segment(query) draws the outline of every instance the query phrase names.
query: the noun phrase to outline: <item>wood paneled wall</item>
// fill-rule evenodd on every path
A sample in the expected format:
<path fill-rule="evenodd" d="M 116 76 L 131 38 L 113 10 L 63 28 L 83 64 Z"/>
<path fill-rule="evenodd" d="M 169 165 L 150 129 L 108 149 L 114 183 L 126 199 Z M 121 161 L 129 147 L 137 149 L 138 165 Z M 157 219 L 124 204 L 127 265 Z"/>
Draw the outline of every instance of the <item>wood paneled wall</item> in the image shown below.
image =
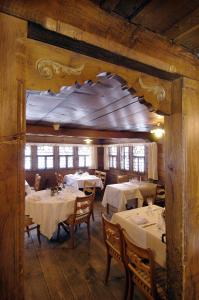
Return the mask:
<path fill-rule="evenodd" d="M 165 183 L 165 150 L 164 141 L 161 141 L 157 143 L 158 149 L 158 176 L 159 180 L 163 183 Z"/>

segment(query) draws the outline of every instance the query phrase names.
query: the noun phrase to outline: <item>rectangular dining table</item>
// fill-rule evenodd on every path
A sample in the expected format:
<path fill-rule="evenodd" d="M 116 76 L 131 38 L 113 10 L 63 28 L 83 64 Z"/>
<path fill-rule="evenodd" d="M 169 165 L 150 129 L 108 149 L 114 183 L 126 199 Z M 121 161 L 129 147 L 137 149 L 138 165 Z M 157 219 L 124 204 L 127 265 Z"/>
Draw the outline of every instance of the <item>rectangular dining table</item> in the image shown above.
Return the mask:
<path fill-rule="evenodd" d="M 50 239 L 53 235 L 57 228 L 58 223 L 67 219 L 74 211 L 74 205 L 76 197 L 82 197 L 86 195 L 82 192 L 72 187 L 67 187 L 61 191 L 53 196 L 51 196 L 51 190 L 44 190 L 36 192 L 33 192 L 25 197 L 25 214 L 30 216 L 34 222 L 40 226 L 40 230 L 43 235 Z"/>
<path fill-rule="evenodd" d="M 139 199 L 138 200 L 138 207 L 142 207 L 143 205 L 144 200 L 148 197 L 155 198 L 157 185 L 152 183 L 141 181 L 136 181 L 132 182 L 127 182 L 107 185 L 104 194 L 102 202 L 102 205 L 106 208 L 107 204 L 112 206 L 114 207 L 119 211 L 127 210 L 126 209 L 126 205 L 128 200 L 135 198 Z"/>
<path fill-rule="evenodd" d="M 155 260 L 160 266 L 165 267 L 166 265 L 166 244 L 162 242 L 162 234 L 165 233 L 165 224 L 163 220 L 161 215 L 163 208 L 155 205 L 151 205 L 143 207 L 126 211 L 124 211 L 113 214 L 112 218 L 112 222 L 115 223 L 120 224 L 121 227 L 126 230 L 126 231 L 133 243 L 140 247 L 145 248 L 149 248 L 153 251 Z"/>
<path fill-rule="evenodd" d="M 96 187 L 103 189 L 103 184 L 101 178 L 98 177 L 94 175 L 91 175 L 85 172 L 86 173 L 80 174 L 68 174 L 64 176 L 64 184 L 65 182 L 67 186 L 72 186 L 78 189 L 83 188 L 84 188 L 84 182 L 87 181 L 92 183 L 96 183 Z"/>

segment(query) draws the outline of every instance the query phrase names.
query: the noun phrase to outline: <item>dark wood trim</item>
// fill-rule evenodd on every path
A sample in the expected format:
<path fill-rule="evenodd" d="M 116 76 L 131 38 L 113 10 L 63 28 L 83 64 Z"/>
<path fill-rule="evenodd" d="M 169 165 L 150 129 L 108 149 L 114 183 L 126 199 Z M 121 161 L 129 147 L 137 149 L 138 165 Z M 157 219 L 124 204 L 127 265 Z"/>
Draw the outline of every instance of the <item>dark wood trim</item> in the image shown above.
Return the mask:
<path fill-rule="evenodd" d="M 46 29 L 40 25 L 30 22 L 28 24 L 28 38 L 36 40 L 45 43 L 65 49 L 91 57 L 120 66 L 130 69 L 140 71 L 138 72 L 143 72 L 150 75 L 160 77 L 158 78 L 169 80 L 173 80 L 179 77 L 180 75 L 176 73 L 172 73 L 161 70 L 152 66 L 149 66 L 145 64 L 107 50 L 80 40 L 74 39 L 56 32 L 52 31 Z"/>
<path fill-rule="evenodd" d="M 148 132 L 137 132 L 117 131 L 109 131 L 95 130 L 85 129 L 65 128 L 61 128 L 57 131 L 56 131 L 52 128 L 54 127 L 44 126 L 27 125 L 26 130 L 27 134 L 42 135 L 63 136 L 89 137 L 102 139 L 111 138 L 129 138 L 144 139 L 151 140 L 152 138 L 151 134 Z"/>

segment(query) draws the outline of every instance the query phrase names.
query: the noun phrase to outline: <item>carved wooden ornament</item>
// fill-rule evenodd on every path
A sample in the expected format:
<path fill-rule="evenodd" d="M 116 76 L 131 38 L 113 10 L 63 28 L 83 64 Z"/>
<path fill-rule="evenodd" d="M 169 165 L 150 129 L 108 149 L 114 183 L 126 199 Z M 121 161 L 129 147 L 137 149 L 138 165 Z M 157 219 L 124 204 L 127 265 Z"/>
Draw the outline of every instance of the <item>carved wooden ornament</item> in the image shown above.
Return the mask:
<path fill-rule="evenodd" d="M 162 86 L 158 85 L 150 85 L 144 84 L 143 80 L 139 77 L 139 83 L 141 88 L 144 89 L 149 92 L 153 93 L 156 97 L 159 102 L 164 101 L 166 97 L 166 93 L 164 88 Z"/>
<path fill-rule="evenodd" d="M 74 67 L 65 65 L 49 59 L 40 59 L 36 61 L 36 68 L 41 76 L 42 77 L 46 79 L 52 79 L 55 74 L 59 75 L 59 76 L 63 77 L 66 75 L 80 75 L 85 66 L 84 64 L 77 66 Z"/>

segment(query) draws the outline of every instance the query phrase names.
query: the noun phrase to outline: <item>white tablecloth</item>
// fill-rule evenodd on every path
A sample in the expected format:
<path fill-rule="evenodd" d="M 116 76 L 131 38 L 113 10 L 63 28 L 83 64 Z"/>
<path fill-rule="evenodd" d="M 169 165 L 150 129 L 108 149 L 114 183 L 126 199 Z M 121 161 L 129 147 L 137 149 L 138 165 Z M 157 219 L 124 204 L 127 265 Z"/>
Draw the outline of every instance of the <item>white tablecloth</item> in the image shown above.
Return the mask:
<path fill-rule="evenodd" d="M 51 196 L 51 191 L 47 190 L 39 191 L 26 196 L 25 201 L 25 214 L 30 216 L 36 224 L 39 224 L 41 233 L 45 235 L 46 237 L 51 238 L 54 232 L 56 231 L 58 223 L 67 219 L 68 216 L 74 212 L 74 203 L 77 196 L 81 197 L 84 196 L 84 193 L 71 187 L 68 187 L 62 191 L 57 195 Z"/>
<path fill-rule="evenodd" d="M 146 182 L 142 182 L 136 181 L 138 182 L 127 182 L 116 184 L 107 185 L 104 194 L 102 202 L 102 204 L 105 208 L 107 204 L 109 204 L 115 207 L 120 211 L 126 210 L 127 199 L 128 200 L 129 200 L 133 198 L 138 198 L 138 207 L 140 207 L 143 205 L 143 201 L 147 196 L 150 197 L 155 197 L 156 191 L 156 184 Z"/>
<path fill-rule="evenodd" d="M 131 210 L 120 212 L 113 214 L 112 218 L 112 222 L 120 224 L 122 228 L 124 228 L 128 234 L 131 239 L 133 243 L 143 248 L 149 248 L 153 251 L 155 260 L 161 266 L 165 267 L 166 263 L 166 246 L 161 240 L 162 234 L 165 233 L 165 228 L 164 224 L 160 224 L 162 208 L 153 204 L 152 206 L 148 206 Z M 144 224 L 140 225 L 137 224 L 138 219 L 143 220 L 144 217 L 148 221 Z"/>
<path fill-rule="evenodd" d="M 68 186 L 72 186 L 78 189 L 80 188 L 84 188 L 84 181 L 89 181 L 93 183 L 95 182 L 96 183 L 96 187 L 103 189 L 103 184 L 101 178 L 98 177 L 94 175 L 86 174 L 88 173 L 84 173 L 80 175 L 78 174 L 69 174 L 64 176 L 64 181 Z"/>
<path fill-rule="evenodd" d="M 25 179 L 25 191 L 26 195 L 30 194 L 31 192 L 31 188 L 27 181 Z"/>

